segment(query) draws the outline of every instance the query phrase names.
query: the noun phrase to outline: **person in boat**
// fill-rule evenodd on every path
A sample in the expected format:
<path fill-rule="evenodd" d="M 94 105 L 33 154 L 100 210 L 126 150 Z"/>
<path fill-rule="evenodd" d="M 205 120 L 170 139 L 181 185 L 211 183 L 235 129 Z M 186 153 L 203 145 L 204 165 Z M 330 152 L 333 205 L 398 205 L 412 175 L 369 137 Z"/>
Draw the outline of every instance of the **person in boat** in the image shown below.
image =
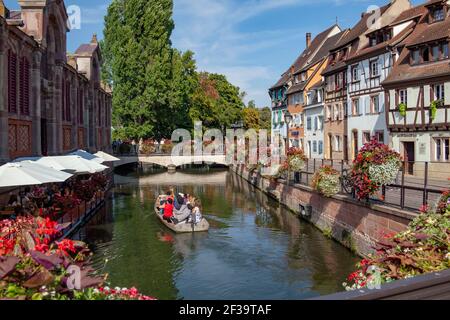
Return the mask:
<path fill-rule="evenodd" d="M 164 205 L 164 209 L 163 219 L 168 222 L 171 223 L 172 223 L 173 213 L 174 211 L 173 200 L 170 198 L 169 197 Z"/>
<path fill-rule="evenodd" d="M 200 223 L 203 218 L 201 212 L 201 200 L 199 199 L 194 199 L 193 203 L 194 205 L 192 211 L 192 213 L 188 220 L 188 222 L 192 222 L 193 219 L 194 224 L 196 224 Z"/>
<path fill-rule="evenodd" d="M 172 202 L 174 199 L 172 191 L 168 190 L 170 191 L 167 191 L 165 196 L 159 196 L 157 202 L 158 200 L 159 204 L 157 208 L 159 209 L 161 215 L 165 214 L 164 213 L 164 209 L 165 205 L 166 204 L 168 199 L 172 199 Z"/>
<path fill-rule="evenodd" d="M 175 223 L 176 224 L 182 222 L 186 220 L 191 216 L 193 207 L 190 203 L 184 203 L 184 199 L 183 202 L 179 199 L 177 199 L 178 201 L 178 203 L 182 203 L 182 205 L 181 204 L 180 209 L 174 208 L 174 218 L 172 219 Z"/>

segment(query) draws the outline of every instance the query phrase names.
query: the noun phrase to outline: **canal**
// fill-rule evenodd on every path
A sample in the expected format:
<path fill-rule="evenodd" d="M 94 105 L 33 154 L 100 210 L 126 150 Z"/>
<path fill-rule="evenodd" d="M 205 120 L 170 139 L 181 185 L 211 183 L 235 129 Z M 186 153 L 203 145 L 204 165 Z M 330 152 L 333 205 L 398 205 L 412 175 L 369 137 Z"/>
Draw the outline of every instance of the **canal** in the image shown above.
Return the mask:
<path fill-rule="evenodd" d="M 342 291 L 342 283 L 348 274 L 352 272 L 358 259 L 341 245 L 329 239 L 311 225 L 301 220 L 259 191 L 255 190 L 243 179 L 225 169 L 190 169 L 171 174 L 148 167 L 140 168 L 127 167 L 116 172 L 113 196 L 105 211 L 81 231 L 80 236 L 93 248 L 95 268 L 109 274 L 108 281 L 122 287 L 136 287 L 144 293 L 162 299 L 303 299 Z M 182 192 L 197 195 L 202 201 L 204 214 L 212 225 L 208 233 L 176 235 L 169 231 L 157 220 L 153 210 L 155 197 L 172 185 Z"/>

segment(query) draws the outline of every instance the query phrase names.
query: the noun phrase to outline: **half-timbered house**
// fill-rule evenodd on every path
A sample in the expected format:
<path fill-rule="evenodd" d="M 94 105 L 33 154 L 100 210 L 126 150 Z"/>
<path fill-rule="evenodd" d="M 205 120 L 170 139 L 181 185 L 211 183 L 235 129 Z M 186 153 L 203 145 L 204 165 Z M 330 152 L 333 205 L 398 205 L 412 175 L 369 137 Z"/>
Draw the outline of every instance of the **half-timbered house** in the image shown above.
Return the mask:
<path fill-rule="evenodd" d="M 386 93 L 386 121 L 391 134 L 392 146 L 403 155 L 408 164 L 406 173 L 418 175 L 426 170 L 425 162 L 430 162 L 433 167 L 433 172 L 450 172 L 450 60 L 449 49 L 450 27 L 449 6 L 447 1 L 438 0 L 432 0 L 412 9 L 398 22 L 414 24 L 414 31 L 399 46 L 401 53 L 391 73 L 383 83 Z"/>

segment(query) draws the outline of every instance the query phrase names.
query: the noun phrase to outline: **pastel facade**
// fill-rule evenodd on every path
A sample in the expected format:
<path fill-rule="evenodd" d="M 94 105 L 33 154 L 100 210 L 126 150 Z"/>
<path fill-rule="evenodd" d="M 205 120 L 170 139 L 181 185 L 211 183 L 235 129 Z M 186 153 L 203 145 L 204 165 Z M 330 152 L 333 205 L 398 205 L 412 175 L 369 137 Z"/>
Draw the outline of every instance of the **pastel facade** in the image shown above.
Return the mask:
<path fill-rule="evenodd" d="M 321 81 L 310 88 L 307 93 L 307 101 L 304 108 L 305 126 L 305 152 L 309 159 L 324 159 L 324 89 L 323 82 Z"/>
<path fill-rule="evenodd" d="M 19 0 L 20 11 L 9 11 L 0 0 L 0 69 L 2 73 L 0 79 L 0 163 L 19 157 L 63 154 L 79 148 L 86 149 L 93 152 L 99 150 L 109 151 L 111 131 L 111 91 L 101 84 L 100 77 L 101 56 L 98 43 L 95 35 L 89 44 L 81 45 L 73 55 L 68 55 L 66 51 L 67 14 L 63 0 L 51 1 Z"/>

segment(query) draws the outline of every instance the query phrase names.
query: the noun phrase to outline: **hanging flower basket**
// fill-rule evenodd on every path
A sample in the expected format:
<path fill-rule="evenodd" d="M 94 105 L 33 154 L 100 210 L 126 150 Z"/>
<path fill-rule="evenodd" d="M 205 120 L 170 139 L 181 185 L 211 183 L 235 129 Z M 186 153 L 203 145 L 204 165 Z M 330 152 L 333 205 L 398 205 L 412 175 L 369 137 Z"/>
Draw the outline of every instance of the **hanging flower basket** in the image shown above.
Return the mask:
<path fill-rule="evenodd" d="M 298 172 L 303 170 L 304 169 L 307 158 L 302 150 L 298 148 L 293 147 L 288 150 L 288 155 L 287 153 L 288 159 L 288 169 L 293 172 Z"/>
<path fill-rule="evenodd" d="M 323 166 L 316 172 L 313 178 L 312 187 L 318 192 L 326 197 L 331 197 L 337 194 L 340 190 L 340 175 L 338 171 L 334 169 L 330 166 Z"/>
<path fill-rule="evenodd" d="M 396 152 L 385 145 L 380 143 L 374 139 L 370 142 L 364 145 L 358 154 L 353 164 L 351 175 L 351 179 L 355 189 L 358 199 L 366 199 L 378 192 L 382 186 L 388 185 L 395 181 L 402 164 L 401 156 Z"/>

